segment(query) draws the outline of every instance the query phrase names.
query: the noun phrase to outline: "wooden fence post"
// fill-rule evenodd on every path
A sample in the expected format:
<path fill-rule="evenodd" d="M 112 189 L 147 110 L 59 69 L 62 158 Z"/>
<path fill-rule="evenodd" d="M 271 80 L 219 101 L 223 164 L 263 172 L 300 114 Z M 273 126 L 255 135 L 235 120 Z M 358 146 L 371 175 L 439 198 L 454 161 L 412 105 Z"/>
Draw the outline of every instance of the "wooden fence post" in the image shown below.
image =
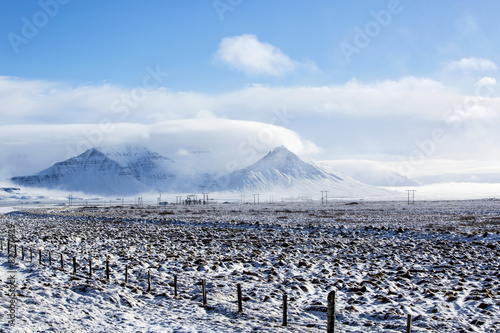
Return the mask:
<path fill-rule="evenodd" d="M 282 326 L 287 326 L 287 295 L 285 291 L 283 294 L 283 321 Z"/>
<path fill-rule="evenodd" d="M 49 251 L 49 266 L 51 266 L 51 251 Z"/>
<path fill-rule="evenodd" d="M 109 259 L 106 259 L 106 277 L 109 282 L 110 277 L 109 279 L 109 272 L 110 274 L 109 267 Z"/>
<path fill-rule="evenodd" d="M 174 275 L 174 297 L 177 297 L 178 296 L 177 287 L 177 275 Z"/>
<path fill-rule="evenodd" d="M 74 255 L 73 260 L 73 274 L 76 275 L 76 269 L 77 271 L 76 266 L 76 258 Z"/>
<path fill-rule="evenodd" d="M 238 308 L 238 312 L 241 313 L 243 311 L 242 306 L 242 296 L 241 285 L 239 282 L 237 285 L 237 290 Z"/>
<path fill-rule="evenodd" d="M 63 255 L 64 254 L 60 253 L 60 260 L 61 266 L 61 270 L 64 270 Z"/>
<path fill-rule="evenodd" d="M 407 327 L 406 331 L 407 333 L 411 333 L 411 328 L 412 316 L 413 315 L 409 314 L 407 316 Z"/>
<path fill-rule="evenodd" d="M 39 251 L 39 264 L 42 265 L 42 252 L 40 248 Z"/>
<path fill-rule="evenodd" d="M 207 305 L 206 288 L 206 280 L 204 279 L 202 279 L 202 290 L 203 302 L 203 306 L 206 306 Z"/>
<path fill-rule="evenodd" d="M 128 282 L 128 265 L 126 265 L 125 268 L 125 284 L 129 283 Z"/>
<path fill-rule="evenodd" d="M 150 272 L 148 269 L 148 283 L 147 292 L 150 292 L 151 290 L 151 283 Z"/>
<path fill-rule="evenodd" d="M 328 301 L 327 324 L 327 333 L 334 333 L 335 331 L 335 291 L 331 291 L 328 295 L 327 299 Z"/>
<path fill-rule="evenodd" d="M 90 256 L 89 259 L 89 277 L 92 277 L 92 262 Z"/>
<path fill-rule="evenodd" d="M 0 238 L 0 248 L 2 252 L 3 250 L 3 240 L 4 239 Z"/>

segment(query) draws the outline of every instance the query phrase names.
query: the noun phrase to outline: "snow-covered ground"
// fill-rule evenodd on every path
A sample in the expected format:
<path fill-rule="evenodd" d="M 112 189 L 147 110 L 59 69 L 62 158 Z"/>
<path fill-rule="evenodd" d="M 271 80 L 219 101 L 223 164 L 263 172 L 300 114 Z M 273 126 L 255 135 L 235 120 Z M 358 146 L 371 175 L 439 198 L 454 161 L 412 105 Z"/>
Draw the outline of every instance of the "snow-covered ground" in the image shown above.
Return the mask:
<path fill-rule="evenodd" d="M 430 201 L 408 206 L 405 202 L 333 201 L 324 206 L 318 203 L 228 204 L 187 206 L 177 205 L 160 206 L 68 207 L 37 208 L 7 214 L 0 223 L 0 231 L 4 249 L 0 257 L 0 292 L 3 304 L 0 330 L 22 332 L 325 332 L 327 295 L 332 289 L 337 291 L 337 331 L 342 332 L 405 332 L 407 313 L 413 316 L 412 332 L 500 332 L 500 200 L 478 200 L 473 201 Z M 18 301 L 16 327 L 6 325 L 7 285 L 5 279 L 7 219 L 15 223 L 17 241 Z M 282 292 L 288 295 L 288 327 L 282 327 Z M 237 313 L 236 286 L 239 282 L 243 287 L 243 313 Z M 208 305 L 202 307 L 201 278 L 207 281 Z M 173 283 L 174 275 L 178 277 L 179 296 L 174 298 Z M 105 278 L 106 257 L 110 267 L 110 281 Z M 77 257 L 77 274 L 73 276 L 72 257 Z M 147 291 L 147 272 L 151 274 L 151 291 Z M 90 256 L 92 260 L 92 277 L 88 276 Z M 65 261 L 64 268 L 59 267 L 61 252 Z M 128 268 L 128 284 L 124 284 L 126 264 Z M 42 266 L 38 261 L 38 250 L 42 250 Z M 21 260 L 21 244 L 26 249 Z M 50 267 L 48 261 L 49 251 L 52 259 Z"/>

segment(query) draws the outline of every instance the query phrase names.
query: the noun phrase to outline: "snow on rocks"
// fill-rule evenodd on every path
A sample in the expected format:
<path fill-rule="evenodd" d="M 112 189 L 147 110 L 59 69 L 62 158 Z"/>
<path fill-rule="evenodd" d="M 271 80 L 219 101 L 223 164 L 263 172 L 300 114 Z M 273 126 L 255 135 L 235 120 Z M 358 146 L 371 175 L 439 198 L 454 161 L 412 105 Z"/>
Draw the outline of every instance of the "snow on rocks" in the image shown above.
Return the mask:
<path fill-rule="evenodd" d="M 400 332 L 405 330 L 407 313 L 413 316 L 412 332 L 492 332 L 500 330 L 500 279 L 498 258 L 500 254 L 500 202 L 495 200 L 422 203 L 410 206 L 400 202 L 361 202 L 357 204 L 334 202 L 324 205 L 309 203 L 254 205 L 233 204 L 217 205 L 148 207 L 67 207 L 59 209 L 36 209 L 10 213 L 3 217 L 16 224 L 17 246 L 32 249 L 35 256 L 31 263 L 29 255 L 21 262 L 18 250 L 19 300 L 15 331 L 24 332 L 52 331 L 93 332 L 225 332 L 244 331 L 277 332 L 281 331 L 320 332 L 326 329 L 326 298 L 330 290 L 337 290 L 337 328 L 346 332 Z M 288 297 L 288 327 L 281 327 L 281 305 L 284 291 Z M 239 282 L 243 287 L 243 313 L 237 313 L 236 286 Z M 208 305 L 202 308 L 201 279 L 207 281 Z M 178 297 L 173 296 L 173 275 L 178 277 Z M 77 257 L 77 274 L 73 274 L 72 257 Z M 0 235 L 7 235 L 4 220 L 0 224 Z M 110 269 L 110 279 L 106 278 L 106 260 Z M 61 252 L 65 261 L 63 270 L 59 262 Z M 149 271 L 151 279 L 151 291 L 147 292 Z M 42 250 L 42 266 L 38 260 L 38 250 Z M 7 286 L 2 282 L 0 292 L 5 294 Z M 7 261 L 5 247 L 0 260 Z M 92 261 L 92 277 L 89 276 L 90 257 Z M 52 258 L 51 266 L 47 261 L 49 250 Z"/>

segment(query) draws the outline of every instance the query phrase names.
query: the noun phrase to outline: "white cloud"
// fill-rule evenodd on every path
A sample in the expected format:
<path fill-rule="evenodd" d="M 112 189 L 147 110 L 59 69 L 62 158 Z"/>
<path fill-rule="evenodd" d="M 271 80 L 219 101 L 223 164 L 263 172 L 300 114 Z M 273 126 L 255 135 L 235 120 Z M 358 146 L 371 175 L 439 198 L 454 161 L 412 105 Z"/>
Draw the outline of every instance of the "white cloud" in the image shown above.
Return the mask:
<path fill-rule="evenodd" d="M 61 83 L 31 80 L 23 80 L 11 77 L 0 76 L 0 115 L 2 119 L 2 124 L 37 123 L 89 122 L 100 121 L 103 117 L 103 111 L 111 112 L 113 100 L 118 99 L 124 94 L 123 90 L 116 86 L 105 85 L 91 86 L 69 87 Z M 97 112 L 100 119 L 93 119 Z"/>
<path fill-rule="evenodd" d="M 440 146 L 432 157 L 463 158 L 491 155 L 500 158 L 498 149 L 500 116 L 500 99 L 494 91 L 495 77 L 484 77 L 470 90 L 479 89 L 480 94 L 465 95 L 433 79 L 408 77 L 397 80 L 361 82 L 354 79 L 346 83 L 326 86 L 279 87 L 270 85 L 259 85 L 217 94 L 207 94 L 195 92 L 174 92 L 163 89 L 148 91 L 132 105 L 122 109 L 113 109 L 113 104 L 123 96 L 133 96 L 131 89 L 110 85 L 72 87 L 58 83 L 20 80 L 15 78 L 0 77 L 0 159 L 16 166 L 8 170 L 34 172 L 91 147 L 103 144 L 128 143 L 145 145 L 168 156 L 183 156 L 178 153 L 190 146 L 204 148 L 211 151 L 223 151 L 219 166 L 232 159 L 238 159 L 240 166 L 245 166 L 262 154 L 276 146 L 284 144 L 296 153 L 331 158 L 349 155 L 377 154 L 406 155 L 415 149 L 413 142 L 426 139 L 435 127 L 445 130 L 450 140 Z"/>
<path fill-rule="evenodd" d="M 492 86 L 496 85 L 496 79 L 491 77 L 482 77 L 476 84 L 476 86 Z"/>
<path fill-rule="evenodd" d="M 133 90 L 110 85 L 90 86 L 74 88 L 55 83 L 31 81 L 23 81 L 13 78 L 0 77 L 0 114 L 2 125 L 40 123 L 50 124 L 107 123 L 127 122 L 132 123 L 148 124 L 171 120 L 202 117 L 228 117 L 233 119 L 254 120 L 270 123 L 276 117 L 274 113 L 284 110 L 293 115 L 343 115 L 355 117 L 407 116 L 412 115 L 421 118 L 440 119 L 446 109 L 462 101 L 464 97 L 432 79 L 408 77 L 398 80 L 390 80 L 367 83 L 352 80 L 344 84 L 325 86 L 312 86 L 280 87 L 265 85 L 259 85 L 217 94 L 206 94 L 195 92 L 174 92 L 162 89 L 146 91 L 140 100 L 134 100 Z M 288 126 L 286 122 L 277 125 Z"/>
<path fill-rule="evenodd" d="M 499 67 L 492 61 L 488 59 L 472 57 L 468 58 L 463 58 L 457 61 L 450 61 L 447 65 L 448 68 L 452 70 L 473 71 L 490 71 L 495 70 Z"/>
<path fill-rule="evenodd" d="M 469 108 L 472 100 L 473 106 L 496 110 L 500 101 L 492 86 L 497 82 L 494 77 L 483 77 L 471 90 L 476 94 L 464 95 L 434 80 L 426 78 L 407 77 L 397 80 L 376 81 L 368 83 L 360 82 L 354 79 L 344 84 L 324 86 L 298 86 L 290 87 L 263 85 L 258 85 L 218 94 L 208 94 L 193 92 L 174 92 L 162 89 L 146 91 L 140 100 L 134 101 L 132 90 L 110 85 L 93 86 L 73 88 L 54 83 L 31 81 L 23 81 L 13 78 L 0 77 L 0 114 L 2 125 L 17 124 L 93 124 L 125 123 L 151 124 L 166 121 L 193 118 L 225 118 L 258 121 L 288 127 L 292 124 L 296 129 L 301 127 L 293 119 L 299 116 L 307 116 L 313 126 L 315 120 L 324 122 L 324 117 L 338 116 L 359 118 L 402 117 L 411 117 L 427 121 L 445 121 L 450 109 Z M 288 120 L 276 115 L 281 112 L 290 115 Z"/>
<path fill-rule="evenodd" d="M 0 126 L 0 158 L 3 162 L 2 173 L 10 176 L 34 173 L 40 171 L 56 162 L 75 156 L 93 147 L 99 146 L 131 144 L 145 146 L 168 157 L 185 157 L 192 148 L 201 151 L 211 151 L 210 157 L 205 172 L 210 171 L 223 170 L 227 168 L 237 169 L 245 167 L 255 162 L 277 146 L 284 145 L 299 155 L 305 155 L 317 152 L 319 148 L 313 143 L 300 137 L 296 132 L 282 127 L 253 121 L 233 120 L 210 117 L 166 121 L 149 125 L 126 123 L 110 123 L 104 127 L 99 124 L 30 125 L 20 125 Z"/>
<path fill-rule="evenodd" d="M 222 94 L 216 95 L 216 103 L 212 105 L 217 109 L 219 115 L 223 114 L 232 117 L 239 117 L 243 115 L 261 116 L 261 121 L 268 121 L 270 110 L 284 110 L 296 116 L 303 115 L 311 119 L 315 117 L 334 116 L 361 117 L 413 116 L 421 119 L 436 120 L 441 120 L 447 109 L 462 102 L 464 97 L 434 80 L 409 77 L 395 81 L 391 80 L 368 83 L 364 83 L 353 80 L 345 84 L 321 86 L 275 87 L 271 86 L 251 87 Z"/>
<path fill-rule="evenodd" d="M 275 76 L 281 76 L 286 74 L 295 70 L 296 66 L 295 62 L 291 59 L 278 48 L 268 43 L 259 41 L 255 35 L 245 34 L 245 35 L 223 38 L 215 55 L 216 59 L 227 64 L 231 67 L 251 75 L 256 74 Z"/>

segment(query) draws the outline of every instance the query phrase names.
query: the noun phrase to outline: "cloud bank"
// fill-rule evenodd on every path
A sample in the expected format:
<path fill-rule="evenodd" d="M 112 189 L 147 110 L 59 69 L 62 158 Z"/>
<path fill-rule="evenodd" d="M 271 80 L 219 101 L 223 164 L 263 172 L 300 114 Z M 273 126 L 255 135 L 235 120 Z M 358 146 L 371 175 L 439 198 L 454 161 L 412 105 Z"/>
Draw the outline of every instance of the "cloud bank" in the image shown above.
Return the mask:
<path fill-rule="evenodd" d="M 405 77 L 398 80 L 389 80 L 364 83 L 353 79 L 347 83 L 325 86 L 300 86 L 288 87 L 259 85 L 217 94 L 208 94 L 196 92 L 174 92 L 161 88 L 144 92 L 140 99 L 133 100 L 134 89 L 128 89 L 117 86 L 107 85 L 72 87 L 57 83 L 21 80 L 9 77 L 0 77 L 0 113 L 3 125 L 31 124 L 35 123 L 58 124 L 121 122 L 148 124 L 164 121 L 199 117 L 199 113 L 208 113 L 223 118 L 271 122 L 273 112 L 284 110 L 294 115 L 320 116 L 379 117 L 393 116 L 398 117 L 412 117 L 434 121 L 446 121 L 448 110 L 463 107 L 464 102 L 477 108 L 496 110 L 500 107 L 495 77 L 482 77 L 470 90 L 470 94 L 459 93 L 437 81 L 427 78 Z M 483 120 L 484 115 L 479 112 L 471 112 L 470 117 L 477 116 Z M 490 117 L 497 119 L 498 112 L 490 112 Z"/>
<path fill-rule="evenodd" d="M 160 87 L 143 91 L 139 98 L 136 90 L 109 84 L 81 86 L 74 87 L 64 83 L 21 79 L 12 77 L 0 77 L 0 158 L 2 162 L 0 173 L 8 176 L 32 173 L 63 159 L 76 155 L 93 146 L 120 144 L 140 144 L 169 156 L 190 156 L 191 151 L 208 151 L 221 154 L 212 168 L 226 168 L 231 161 L 231 168 L 249 165 L 274 147 L 284 145 L 296 153 L 325 159 L 358 158 L 367 159 L 371 156 L 388 156 L 393 160 L 410 160 L 416 150 L 421 153 L 421 146 L 433 138 L 433 134 L 438 129 L 444 138 L 425 151 L 425 160 L 440 158 L 498 160 L 500 155 L 497 145 L 500 140 L 500 100 L 495 75 L 480 76 L 468 93 L 460 92 L 441 82 L 428 78 L 406 77 L 396 80 L 363 82 L 353 79 L 346 83 L 321 86 L 278 86 L 258 85 L 221 93 L 177 92 Z"/>
<path fill-rule="evenodd" d="M 280 126 L 251 121 L 233 120 L 205 116 L 200 118 L 167 121 L 146 125 L 130 123 L 109 123 L 105 129 L 100 124 L 26 125 L 0 126 L 0 158 L 3 162 L 3 178 L 38 172 L 54 163 L 80 154 L 93 147 L 104 146 L 141 145 L 161 153 L 170 158 L 182 158 L 203 161 L 204 171 L 231 171 L 245 167 L 255 162 L 275 147 L 283 145 L 298 154 L 305 155 L 318 152 L 319 148 L 313 142 L 303 139 L 295 132 Z M 201 151 L 204 155 L 197 156 Z"/>

